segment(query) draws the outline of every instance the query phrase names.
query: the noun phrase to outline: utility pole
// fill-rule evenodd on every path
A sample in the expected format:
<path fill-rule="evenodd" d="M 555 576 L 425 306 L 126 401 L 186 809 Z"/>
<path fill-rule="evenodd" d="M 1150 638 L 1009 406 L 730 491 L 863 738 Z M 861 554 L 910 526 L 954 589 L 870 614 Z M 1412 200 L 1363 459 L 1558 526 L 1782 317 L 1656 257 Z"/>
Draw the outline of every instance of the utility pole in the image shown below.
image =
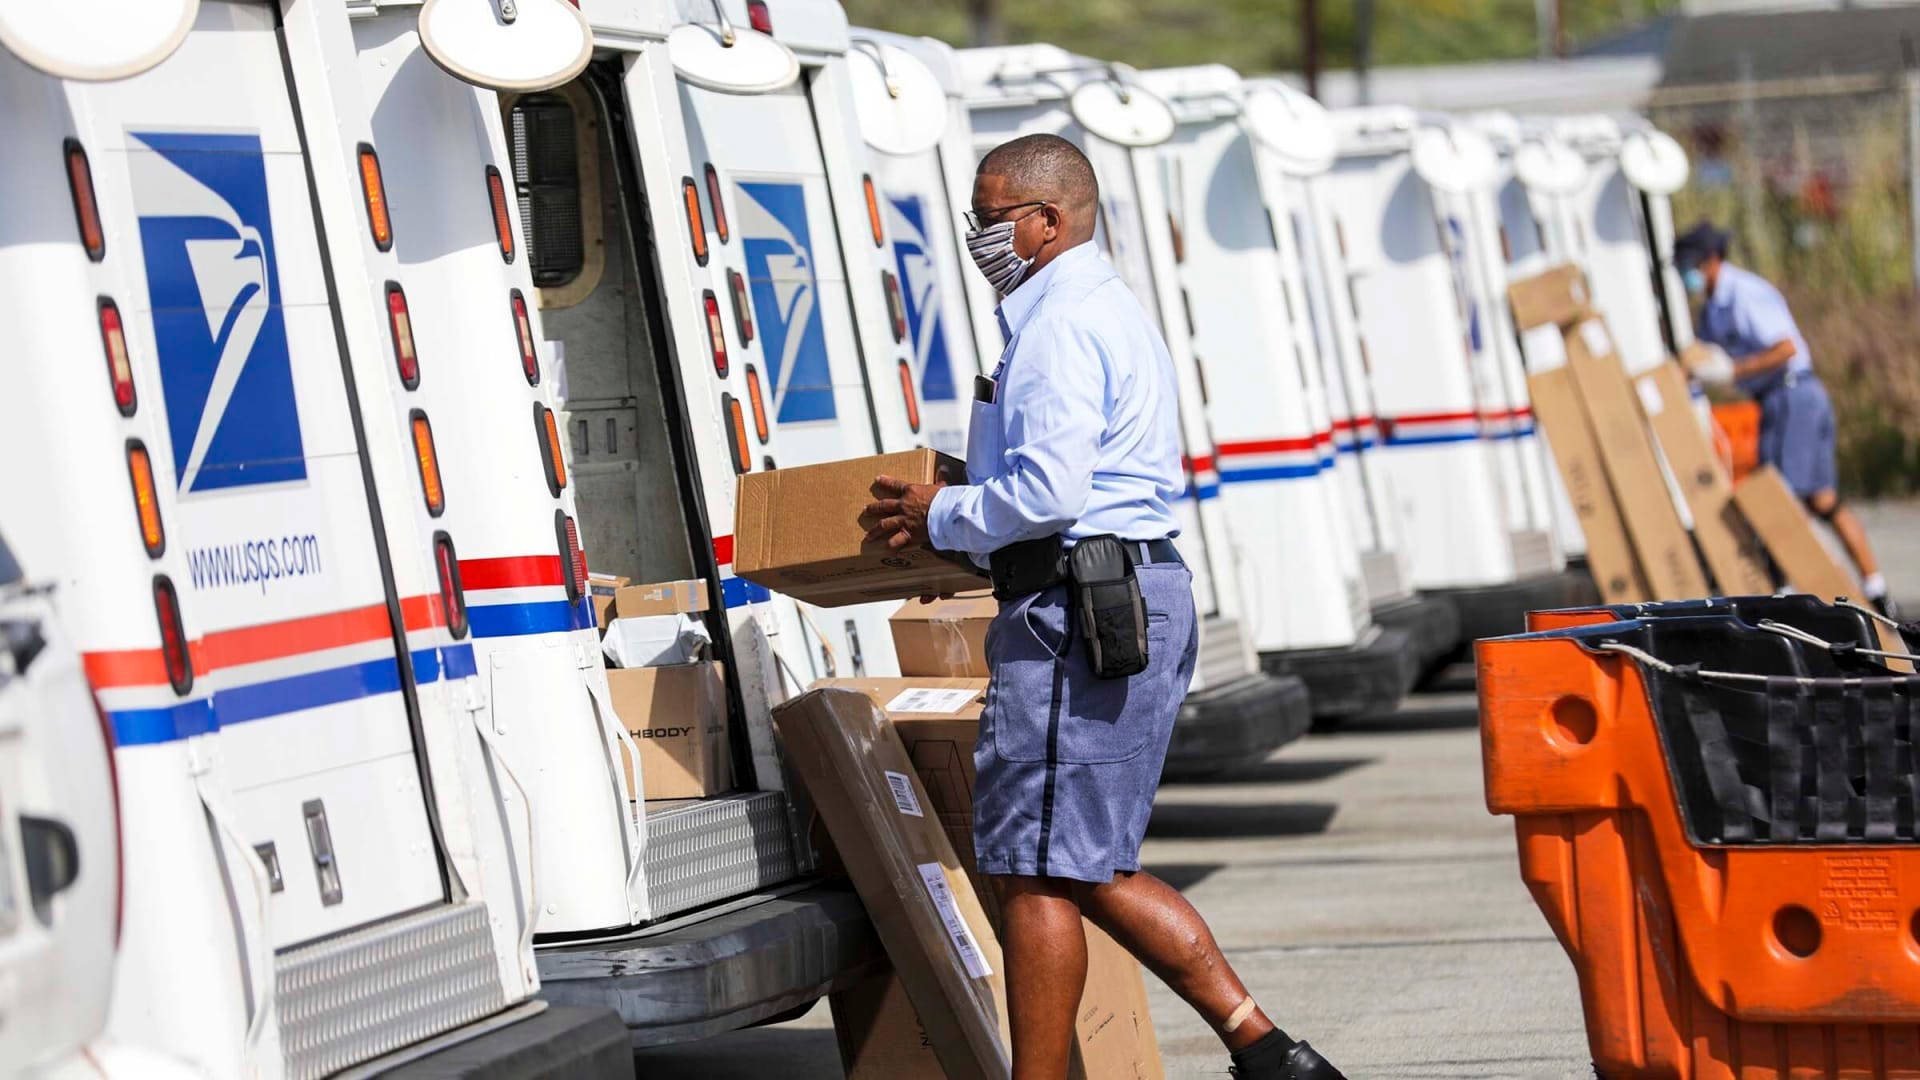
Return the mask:
<path fill-rule="evenodd" d="M 1920 63 L 1916 63 L 1916 51 L 1911 37 L 1902 35 L 1903 83 L 1907 108 L 1908 133 L 1907 160 L 1909 197 L 1910 239 L 1912 246 L 1913 274 L 1913 287 L 1920 291 Z"/>
<path fill-rule="evenodd" d="M 1302 23 L 1303 64 L 1307 95 L 1319 99 L 1319 78 L 1321 63 L 1318 10 L 1318 0 L 1299 0 Z"/>
<path fill-rule="evenodd" d="M 1539 58 L 1546 59 L 1565 56 L 1566 51 L 1563 0 L 1535 0 L 1538 52 Z"/>
<path fill-rule="evenodd" d="M 1370 71 L 1372 64 L 1372 41 L 1374 18 L 1374 0 L 1355 0 L 1354 16 L 1355 22 L 1354 63 L 1356 82 L 1357 104 L 1371 105 Z"/>
<path fill-rule="evenodd" d="M 1005 36 L 998 12 L 999 0 L 968 0 L 967 5 L 970 22 L 973 46 L 978 47 L 1004 44 Z"/>

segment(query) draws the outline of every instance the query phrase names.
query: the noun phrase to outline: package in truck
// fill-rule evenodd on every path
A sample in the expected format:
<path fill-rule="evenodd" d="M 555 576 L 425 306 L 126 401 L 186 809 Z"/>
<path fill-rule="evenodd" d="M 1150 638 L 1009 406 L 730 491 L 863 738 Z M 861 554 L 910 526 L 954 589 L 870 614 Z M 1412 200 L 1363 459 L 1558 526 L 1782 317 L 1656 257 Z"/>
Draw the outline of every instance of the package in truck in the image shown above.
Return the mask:
<path fill-rule="evenodd" d="M 639 752 L 641 782 L 635 785 L 630 764 L 626 766 L 631 790 L 640 790 L 648 800 L 705 797 L 730 791 L 732 783 L 727 711 L 722 668 L 717 662 L 701 661 L 690 663 L 608 670 L 607 680 L 614 711 L 631 736 Z"/>

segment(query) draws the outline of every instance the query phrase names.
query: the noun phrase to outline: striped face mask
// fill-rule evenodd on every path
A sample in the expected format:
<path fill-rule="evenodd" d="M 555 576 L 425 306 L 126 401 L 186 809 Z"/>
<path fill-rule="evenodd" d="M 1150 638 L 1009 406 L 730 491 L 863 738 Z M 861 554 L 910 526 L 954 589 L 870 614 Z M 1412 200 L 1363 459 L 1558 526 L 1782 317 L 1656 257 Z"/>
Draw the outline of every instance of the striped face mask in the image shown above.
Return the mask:
<path fill-rule="evenodd" d="M 967 235 L 967 246 L 973 261 L 997 293 L 1004 296 L 1013 291 L 1023 279 L 1033 260 L 1017 254 L 1014 247 L 1014 235 L 1018 221 L 1004 221 L 979 229 L 970 230 Z"/>

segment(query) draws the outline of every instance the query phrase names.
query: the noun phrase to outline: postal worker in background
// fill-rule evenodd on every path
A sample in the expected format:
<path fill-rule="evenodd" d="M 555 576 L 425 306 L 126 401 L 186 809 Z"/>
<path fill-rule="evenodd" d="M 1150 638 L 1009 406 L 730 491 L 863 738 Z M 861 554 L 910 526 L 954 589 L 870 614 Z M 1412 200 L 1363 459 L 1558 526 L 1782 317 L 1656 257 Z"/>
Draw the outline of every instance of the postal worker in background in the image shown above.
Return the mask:
<path fill-rule="evenodd" d="M 1001 899 L 1015 1080 L 1051 1080 L 1066 1076 L 1087 961 L 1082 914 L 1121 943 L 1197 1010 L 1223 1039 L 1242 1080 L 1334 1080 L 1342 1075 L 1304 1042 L 1294 1043 L 1262 1013 L 1222 954 L 1205 922 L 1179 892 L 1139 868 L 1139 852 L 1171 733 L 1195 665 L 1198 630 L 1189 572 L 1170 543 L 1178 528 L 1169 504 L 1184 491 L 1175 373 L 1166 347 L 1141 306 L 1094 245 L 1098 184 L 1086 156 L 1059 136 L 1030 134 L 994 148 L 977 167 L 968 242 L 973 259 L 1003 299 L 997 313 L 1008 342 L 993 378 L 975 382 L 964 486 L 913 485 L 881 476 L 873 532 L 897 546 L 928 539 L 938 548 L 969 553 L 990 567 L 1001 608 L 986 638 L 990 681 L 976 749 L 975 848 L 980 871 L 993 876 Z"/>
<path fill-rule="evenodd" d="M 1759 462 L 1776 467 L 1809 509 L 1833 526 L 1860 573 L 1867 601 L 1891 615 L 1886 584 L 1861 523 L 1838 498 L 1835 459 L 1835 423 L 1829 396 L 1813 370 L 1809 350 L 1780 292 L 1762 277 L 1726 261 L 1729 235 L 1704 220 L 1675 242 L 1675 261 L 1691 294 L 1705 299 L 1697 321 L 1697 337 L 1722 348 L 1734 362 L 1733 375 L 1736 384 L 1760 404 Z"/>

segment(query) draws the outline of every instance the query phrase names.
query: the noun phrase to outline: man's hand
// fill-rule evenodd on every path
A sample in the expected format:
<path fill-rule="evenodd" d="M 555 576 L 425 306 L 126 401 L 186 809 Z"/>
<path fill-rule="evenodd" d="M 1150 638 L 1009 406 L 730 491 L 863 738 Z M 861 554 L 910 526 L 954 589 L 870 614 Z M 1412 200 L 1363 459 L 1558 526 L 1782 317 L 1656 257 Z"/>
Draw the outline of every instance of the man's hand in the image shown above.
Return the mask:
<path fill-rule="evenodd" d="M 898 550 L 912 543 L 925 543 L 929 541 L 927 518 L 934 496 L 945 484 L 913 484 L 883 475 L 875 478 L 873 489 L 880 497 L 868 505 L 861 520 L 877 519 L 866 535 L 868 540 L 885 539 L 890 549 Z"/>

